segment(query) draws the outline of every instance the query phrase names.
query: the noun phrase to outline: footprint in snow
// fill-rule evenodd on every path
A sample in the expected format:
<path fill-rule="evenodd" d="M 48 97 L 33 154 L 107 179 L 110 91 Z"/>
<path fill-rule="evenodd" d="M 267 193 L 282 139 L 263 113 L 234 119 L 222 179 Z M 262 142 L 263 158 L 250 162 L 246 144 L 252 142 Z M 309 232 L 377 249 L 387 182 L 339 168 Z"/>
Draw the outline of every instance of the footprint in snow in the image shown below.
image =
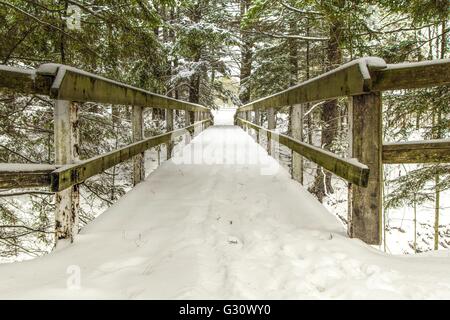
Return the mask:
<path fill-rule="evenodd" d="M 227 241 L 228 243 L 228 244 L 239 247 L 240 249 L 243 245 L 240 239 L 234 236 L 229 236 Z"/>

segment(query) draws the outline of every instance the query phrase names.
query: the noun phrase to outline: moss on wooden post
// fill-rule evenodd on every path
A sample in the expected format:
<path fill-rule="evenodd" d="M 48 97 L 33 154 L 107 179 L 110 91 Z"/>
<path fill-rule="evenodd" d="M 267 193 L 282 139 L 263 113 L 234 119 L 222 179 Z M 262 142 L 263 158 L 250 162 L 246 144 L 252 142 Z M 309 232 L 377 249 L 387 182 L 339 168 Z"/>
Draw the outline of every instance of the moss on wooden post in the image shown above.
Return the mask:
<path fill-rule="evenodd" d="M 191 125 L 191 112 L 187 111 L 185 111 L 184 114 L 185 127 L 187 127 Z M 185 142 L 186 144 L 190 142 L 191 140 L 191 134 L 189 130 L 188 129 L 185 136 L 186 141 Z"/>
<path fill-rule="evenodd" d="M 367 188 L 351 185 L 351 199 L 349 199 L 350 208 L 349 217 L 349 234 L 351 237 L 358 238 L 369 244 L 377 245 L 381 243 L 382 190 L 382 163 L 381 159 L 382 153 L 382 112 L 381 93 L 375 91 L 375 93 L 353 96 L 350 106 L 352 133 L 351 143 L 352 157 L 357 159 L 369 167 L 370 171 Z"/>
<path fill-rule="evenodd" d="M 144 136 L 143 135 L 143 107 L 139 106 L 132 106 L 132 128 L 133 142 L 137 142 L 143 140 Z M 142 181 L 145 177 L 144 160 L 144 152 L 143 152 L 133 157 L 133 184 L 135 185 Z"/>
<path fill-rule="evenodd" d="M 303 105 L 298 105 L 293 107 L 290 119 L 291 132 L 291 136 L 299 141 L 303 141 Z M 291 174 L 293 179 L 303 184 L 303 157 L 295 151 L 292 151 L 292 165 Z"/>
<path fill-rule="evenodd" d="M 255 118 L 254 123 L 259 126 L 260 126 L 260 112 L 257 108 L 257 110 L 255 110 Z M 256 130 L 256 141 L 259 145 L 260 141 L 260 130 Z"/>
<path fill-rule="evenodd" d="M 62 100 L 56 100 L 54 110 L 54 127 L 55 149 L 55 165 L 65 165 L 75 163 L 79 158 L 79 138 L 78 105 L 73 102 Z M 55 203 L 56 207 L 55 218 L 55 247 L 62 240 L 66 240 L 73 242 L 75 237 L 78 232 L 79 196 L 79 185 L 74 185 L 55 194 Z"/>
<path fill-rule="evenodd" d="M 167 109 L 169 110 L 166 110 L 166 132 L 168 132 L 173 131 L 174 127 L 174 112 L 175 111 Z M 166 158 L 169 159 L 172 157 L 172 152 L 174 143 L 171 139 L 166 145 L 166 148 L 167 154 Z"/>
<path fill-rule="evenodd" d="M 267 110 L 268 125 L 268 130 L 274 130 L 276 127 L 276 118 L 275 111 L 273 107 L 272 107 Z M 269 155 L 272 155 L 273 148 L 272 139 L 270 134 L 268 134 L 267 137 L 267 151 Z"/>

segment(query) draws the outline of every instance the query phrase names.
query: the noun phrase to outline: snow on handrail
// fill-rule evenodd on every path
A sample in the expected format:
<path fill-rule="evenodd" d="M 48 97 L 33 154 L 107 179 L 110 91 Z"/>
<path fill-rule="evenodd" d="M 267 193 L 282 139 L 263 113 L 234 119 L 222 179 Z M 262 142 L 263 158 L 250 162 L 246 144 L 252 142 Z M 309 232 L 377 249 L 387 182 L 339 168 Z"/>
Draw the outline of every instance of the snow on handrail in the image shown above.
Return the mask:
<path fill-rule="evenodd" d="M 383 163 L 391 164 L 408 163 L 450 163 L 450 139 L 436 139 L 434 140 L 412 141 L 389 143 L 383 144 L 382 155 L 382 159 Z"/>
<path fill-rule="evenodd" d="M 145 139 L 101 155 L 78 162 L 74 164 L 62 165 L 40 164 L 22 164 L 0 163 L 0 189 L 7 189 L 29 187 L 46 187 L 50 186 L 51 191 L 57 192 L 84 181 L 88 178 L 100 173 L 109 168 L 117 164 L 127 160 L 138 154 L 143 152 L 148 149 L 166 143 L 188 132 L 192 132 L 196 127 L 201 126 L 202 130 L 211 123 L 211 119 L 199 121 L 189 126 Z"/>
<path fill-rule="evenodd" d="M 27 187 L 38 187 L 50 185 L 50 173 L 58 168 L 59 166 L 49 164 L 9 163 L 0 163 L 0 189 L 22 188 Z"/>
<path fill-rule="evenodd" d="M 360 95 L 366 93 L 383 91 L 437 86 L 450 83 L 450 59 L 442 59 L 410 63 L 392 64 L 386 64 L 383 59 L 375 57 L 366 57 L 349 62 L 335 69 L 280 92 L 251 102 L 238 108 L 238 112 L 272 108 L 276 109 L 297 104 L 326 100 L 346 96 Z"/>
<path fill-rule="evenodd" d="M 209 112 L 210 109 L 198 104 L 188 102 L 171 98 L 103 77 L 78 69 L 64 65 L 50 63 L 41 65 L 36 69 L 23 69 L 4 65 L 0 65 L 0 87 L 12 89 L 18 92 L 47 95 L 55 99 L 83 102 L 90 102 L 105 103 L 180 110 L 204 112 Z"/>
<path fill-rule="evenodd" d="M 371 92 L 372 86 L 371 71 L 386 68 L 387 65 L 383 59 L 375 57 L 367 57 L 352 61 L 330 71 L 273 95 L 256 100 L 238 108 L 238 112 L 245 111 L 249 111 L 257 109 L 280 108 L 285 106 L 336 98 L 341 96 L 356 95 Z"/>

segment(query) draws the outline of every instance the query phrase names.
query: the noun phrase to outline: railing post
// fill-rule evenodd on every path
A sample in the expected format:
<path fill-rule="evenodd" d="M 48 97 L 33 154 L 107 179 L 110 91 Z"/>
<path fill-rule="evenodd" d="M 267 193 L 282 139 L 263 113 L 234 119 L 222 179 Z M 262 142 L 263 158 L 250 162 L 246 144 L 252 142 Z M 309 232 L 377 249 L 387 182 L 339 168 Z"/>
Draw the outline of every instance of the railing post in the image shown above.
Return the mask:
<path fill-rule="evenodd" d="M 260 124 L 260 112 L 259 110 L 255 110 L 255 119 L 254 123 L 259 126 Z M 260 131 L 258 130 L 256 130 L 256 140 L 259 145 L 260 139 Z"/>
<path fill-rule="evenodd" d="M 184 113 L 185 121 L 185 127 L 190 126 L 191 124 L 191 112 L 190 112 L 186 110 Z M 188 129 L 187 131 L 186 140 L 186 144 L 189 143 L 190 143 L 191 137 L 190 131 Z"/>
<path fill-rule="evenodd" d="M 168 109 L 166 111 L 166 132 L 169 132 L 174 130 L 174 110 Z M 167 154 L 166 156 L 167 160 L 171 158 L 172 154 L 173 146 L 173 142 L 171 139 L 167 144 L 166 146 Z"/>
<path fill-rule="evenodd" d="M 132 106 L 132 129 L 133 143 L 138 141 L 143 140 L 143 107 L 139 106 Z M 141 153 L 133 157 L 133 184 L 135 185 L 142 181 L 145 177 L 144 160 L 144 153 Z"/>
<path fill-rule="evenodd" d="M 351 146 L 352 157 L 357 159 L 362 163 L 368 166 L 370 170 L 369 180 L 367 188 L 359 187 L 352 184 L 351 189 L 349 203 L 350 208 L 349 217 L 349 233 L 350 237 L 358 238 L 369 244 L 377 245 L 381 243 L 382 190 L 382 162 L 381 158 L 382 154 L 382 113 L 381 92 L 375 92 L 369 94 L 354 96 L 351 98 L 350 109 L 352 131 Z"/>
<path fill-rule="evenodd" d="M 273 107 L 272 107 L 267 110 L 268 125 L 268 130 L 274 130 L 276 126 L 275 111 Z M 267 140 L 267 151 L 269 155 L 272 155 L 273 151 L 273 148 L 271 136 L 269 133 Z"/>
<path fill-rule="evenodd" d="M 291 133 L 292 137 L 300 141 L 303 141 L 303 105 L 298 105 L 296 106 L 292 106 L 292 111 L 290 119 Z M 303 157 L 295 151 L 292 151 L 292 165 L 291 174 L 293 179 L 303 184 Z"/>
<path fill-rule="evenodd" d="M 55 150 L 55 163 L 58 165 L 63 165 L 75 163 L 79 158 L 79 139 L 78 106 L 75 102 L 60 100 L 56 100 L 54 110 L 54 128 Z M 55 219 L 55 247 L 60 240 L 68 240 L 72 243 L 78 231 L 79 194 L 79 185 L 75 185 L 55 194 L 55 202 L 56 206 Z"/>

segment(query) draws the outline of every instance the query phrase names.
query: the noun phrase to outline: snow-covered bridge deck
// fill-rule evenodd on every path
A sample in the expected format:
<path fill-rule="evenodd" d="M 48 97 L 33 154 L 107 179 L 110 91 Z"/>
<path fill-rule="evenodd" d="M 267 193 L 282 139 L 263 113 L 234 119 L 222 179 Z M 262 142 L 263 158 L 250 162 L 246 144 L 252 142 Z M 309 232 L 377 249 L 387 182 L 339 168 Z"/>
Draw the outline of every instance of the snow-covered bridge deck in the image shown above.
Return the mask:
<path fill-rule="evenodd" d="M 450 277 L 448 271 L 450 259 L 434 257 L 390 257 L 355 239 L 349 239 L 335 217 L 323 207 L 258 145 L 239 127 L 228 125 L 230 120 L 222 117 L 216 124 L 200 134 L 177 156 L 166 162 L 81 232 L 74 244 L 45 256 L 31 261 L 0 266 L 0 298 L 155 298 L 159 299 L 172 298 L 261 298 L 450 298 Z"/>

